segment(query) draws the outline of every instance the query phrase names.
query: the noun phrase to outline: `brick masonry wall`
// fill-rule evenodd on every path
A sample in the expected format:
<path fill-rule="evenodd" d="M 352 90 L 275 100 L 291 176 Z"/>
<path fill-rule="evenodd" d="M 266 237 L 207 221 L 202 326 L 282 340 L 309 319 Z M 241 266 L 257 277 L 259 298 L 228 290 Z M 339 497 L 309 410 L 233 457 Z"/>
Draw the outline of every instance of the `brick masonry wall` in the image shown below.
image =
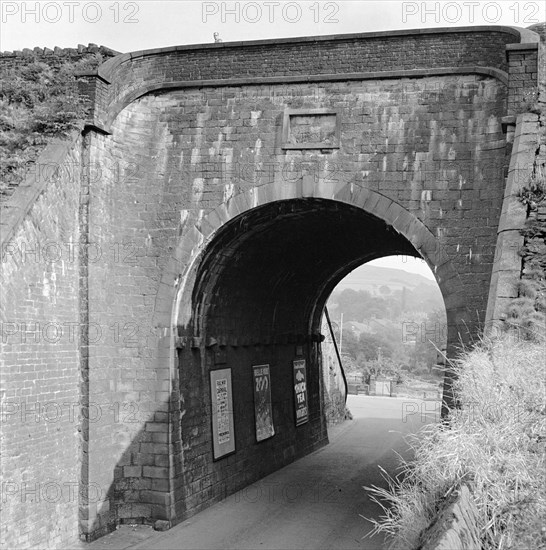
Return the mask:
<path fill-rule="evenodd" d="M 167 433 L 172 371 L 158 365 L 162 336 L 169 323 L 169 316 L 155 324 L 154 313 L 161 287 L 161 274 L 165 271 L 170 248 L 174 246 L 180 213 L 175 211 L 178 199 L 173 188 L 161 189 L 149 180 L 142 169 L 150 156 L 159 160 L 164 153 L 165 142 L 150 113 L 143 110 L 132 120 L 136 131 L 120 137 L 124 144 L 121 148 L 105 136 L 90 136 L 88 164 L 91 185 L 88 209 L 89 240 L 101 254 L 89 262 L 89 324 L 97 329 L 89 342 L 89 398 L 111 411 L 89 427 L 90 452 L 88 466 L 88 482 L 101 487 L 102 499 L 89 505 L 82 521 L 82 532 L 98 535 L 108 532 L 120 520 L 151 518 L 153 506 L 164 509 L 169 486 L 165 473 L 169 465 Z M 131 149 L 141 155 L 139 165 L 135 164 Z M 155 499 L 162 500 L 162 507 Z"/>
<path fill-rule="evenodd" d="M 2 243 L 0 271 L 1 333 L 0 350 L 1 430 L 2 526 L 2 548 L 52 548 L 73 544 L 78 538 L 78 509 L 81 467 L 80 411 L 79 268 L 78 244 L 79 238 L 79 198 L 81 137 L 69 149 L 64 167 L 57 175 L 48 170 L 48 183 L 8 241 Z M 28 198 L 20 188 L 21 194 L 11 197 L 22 210 Z"/>
<path fill-rule="evenodd" d="M 175 477 L 175 509 L 177 518 L 187 517 L 317 448 L 327 442 L 326 428 L 320 400 L 321 384 L 317 360 L 317 346 L 311 349 L 304 347 L 303 355 L 296 355 L 295 345 L 256 346 L 228 347 L 221 358 L 212 350 L 207 351 L 204 358 L 205 378 L 201 371 L 202 360 L 195 360 L 196 349 L 180 355 L 180 384 L 183 407 L 183 419 L 181 433 L 182 450 L 177 455 Z M 208 374 L 211 370 L 232 366 L 232 376 L 236 451 L 234 455 L 215 461 L 212 456 L 211 403 Z M 251 365 L 269 364 L 271 375 L 271 395 L 275 436 L 257 444 L 255 432 L 253 386 Z M 295 428 L 292 360 L 306 358 L 308 383 L 309 423 Z"/>

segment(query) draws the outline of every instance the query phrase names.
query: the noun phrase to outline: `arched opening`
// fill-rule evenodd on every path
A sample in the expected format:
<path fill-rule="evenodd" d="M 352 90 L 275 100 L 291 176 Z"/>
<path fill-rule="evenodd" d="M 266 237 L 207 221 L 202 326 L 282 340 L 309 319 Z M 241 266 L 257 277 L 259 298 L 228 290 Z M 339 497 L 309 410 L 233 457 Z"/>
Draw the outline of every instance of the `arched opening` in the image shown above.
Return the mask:
<path fill-rule="evenodd" d="M 329 363 L 342 362 L 347 381 L 349 394 L 417 398 L 441 400 L 446 362 L 447 338 L 447 324 L 446 309 L 440 289 L 432 271 L 422 259 L 403 256 L 387 256 L 367 263 L 355 269 L 338 284 L 328 299 L 327 310 L 332 321 L 325 326 L 328 330 L 332 328 L 328 344 L 336 342 L 334 354 L 329 350 Z"/>
<path fill-rule="evenodd" d="M 306 335 L 318 331 L 324 303 L 330 292 L 341 279 L 356 266 L 384 255 L 401 254 L 418 256 L 417 252 L 405 238 L 383 221 L 355 207 L 333 201 L 309 198 L 274 202 L 251 210 L 233 220 L 221 229 L 205 253 L 199 269 L 200 274 L 193 292 L 194 315 L 192 321 L 193 336 L 232 337 L 242 336 L 259 341 L 266 337 L 289 334 Z"/>
<path fill-rule="evenodd" d="M 186 343 L 179 351 L 179 386 L 181 403 L 180 440 L 187 444 L 179 446 L 177 463 L 181 464 L 177 500 L 181 513 L 191 512 L 205 500 L 217 500 L 325 444 L 327 436 L 321 368 L 322 316 L 327 299 L 340 280 L 356 267 L 371 260 L 390 255 L 420 256 L 416 249 L 405 236 L 383 220 L 354 205 L 322 198 L 296 198 L 265 203 L 236 216 L 218 228 L 194 265 L 191 285 L 186 285 L 184 298 L 178 303 L 190 304 L 191 315 L 178 328 L 178 335 Z M 212 443 L 215 437 L 211 372 L 229 371 L 231 386 L 230 412 L 233 416 L 233 425 L 228 429 L 234 442 L 231 452 L 221 456 L 213 454 Z M 259 365 L 269 365 L 271 411 L 274 435 L 263 440 L 257 439 L 254 407 L 255 399 L 252 368 Z M 306 371 L 308 417 L 306 423 L 298 424 L 295 417 L 294 361 L 305 361 Z M 193 482 L 195 469 L 205 470 L 217 483 L 205 497 Z"/>

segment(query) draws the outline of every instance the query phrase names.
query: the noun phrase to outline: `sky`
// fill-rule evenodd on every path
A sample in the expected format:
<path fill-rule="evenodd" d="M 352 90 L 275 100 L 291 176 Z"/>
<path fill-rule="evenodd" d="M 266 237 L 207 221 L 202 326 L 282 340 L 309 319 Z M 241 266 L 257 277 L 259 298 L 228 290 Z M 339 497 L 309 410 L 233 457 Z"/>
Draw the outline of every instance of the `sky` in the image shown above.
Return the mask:
<path fill-rule="evenodd" d="M 407 256 L 390 256 L 378 259 L 367 263 L 356 269 L 359 270 L 363 270 L 367 266 L 383 267 L 403 270 L 409 272 L 421 275 L 431 280 L 436 280 L 432 272 L 424 260 Z"/>
<path fill-rule="evenodd" d="M 196 0 L 102 1 L 48 0 L 13 1 L 0 0 L 0 51 L 7 51 L 36 47 L 74 47 L 78 44 L 96 43 L 123 52 L 176 45 L 214 42 L 213 34 L 217 31 L 224 42 L 285 37 L 306 36 L 434 27 L 447 27 L 477 25 L 505 25 L 525 27 L 546 20 L 546 4 L 545 0 L 453 1 L 434 2 L 343 0 L 302 0 L 214 1 Z"/>
<path fill-rule="evenodd" d="M 307 0 L 211 1 L 201 0 L 97 1 L 50 0 L 42 1 L 16 1 L 0 0 L 0 52 L 35 47 L 75 47 L 79 44 L 95 43 L 122 52 L 178 45 L 214 42 L 215 31 L 224 42 L 261 39 L 439 27 L 453 27 L 483 25 L 501 25 L 525 27 L 546 20 L 546 1 L 509 0 L 491 1 L 450 1 L 434 2 L 345 0 L 329 1 Z M 372 265 L 397 268 L 435 278 L 424 261 L 406 257 L 377 259 Z"/>

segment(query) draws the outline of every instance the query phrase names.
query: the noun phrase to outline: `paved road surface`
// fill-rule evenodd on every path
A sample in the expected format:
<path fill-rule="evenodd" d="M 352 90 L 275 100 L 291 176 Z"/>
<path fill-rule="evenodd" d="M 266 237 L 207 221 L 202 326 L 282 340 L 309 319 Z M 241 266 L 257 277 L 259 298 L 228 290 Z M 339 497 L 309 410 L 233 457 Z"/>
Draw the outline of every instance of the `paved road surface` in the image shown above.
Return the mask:
<path fill-rule="evenodd" d="M 419 429 L 426 422 L 434 420 L 435 415 L 421 416 L 421 411 L 434 409 L 434 403 L 403 399 L 360 396 L 349 396 L 348 403 L 354 419 L 330 430 L 330 444 L 309 456 L 303 458 L 222 501 L 164 533 L 155 532 L 150 528 L 124 526 L 114 533 L 85 546 L 88 550 L 105 549 L 207 549 L 354 549 L 381 550 L 384 546 L 383 536 L 365 537 L 372 526 L 360 516 L 375 517 L 380 514 L 380 508 L 370 500 L 363 485 L 385 485 L 379 472 L 378 464 L 391 473 L 396 473 L 397 461 L 395 451 L 407 457 L 409 453 L 404 436 Z"/>

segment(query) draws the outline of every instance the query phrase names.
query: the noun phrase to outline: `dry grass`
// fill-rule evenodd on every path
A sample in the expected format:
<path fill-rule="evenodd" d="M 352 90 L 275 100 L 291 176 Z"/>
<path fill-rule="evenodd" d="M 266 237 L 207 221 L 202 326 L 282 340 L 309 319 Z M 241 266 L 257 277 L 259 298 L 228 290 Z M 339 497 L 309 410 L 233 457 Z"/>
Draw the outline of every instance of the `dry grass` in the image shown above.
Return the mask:
<path fill-rule="evenodd" d="M 412 463 L 402 463 L 400 476 L 389 480 L 389 489 L 366 488 L 383 507 L 384 514 L 379 521 L 370 520 L 375 524 L 374 532 L 380 531 L 389 535 L 392 549 L 408 550 L 419 547 L 421 533 L 434 519 L 446 496 L 463 481 L 471 487 L 479 514 L 483 548 L 487 550 L 502 550 L 515 549 L 536 550 L 546 548 L 546 466 L 545 453 L 546 431 L 546 343 L 521 342 L 509 337 L 490 344 L 483 342 L 454 366 L 458 376 L 456 391 L 462 408 L 451 411 L 449 424 L 430 425 L 416 437 L 413 443 L 415 458 Z"/>

